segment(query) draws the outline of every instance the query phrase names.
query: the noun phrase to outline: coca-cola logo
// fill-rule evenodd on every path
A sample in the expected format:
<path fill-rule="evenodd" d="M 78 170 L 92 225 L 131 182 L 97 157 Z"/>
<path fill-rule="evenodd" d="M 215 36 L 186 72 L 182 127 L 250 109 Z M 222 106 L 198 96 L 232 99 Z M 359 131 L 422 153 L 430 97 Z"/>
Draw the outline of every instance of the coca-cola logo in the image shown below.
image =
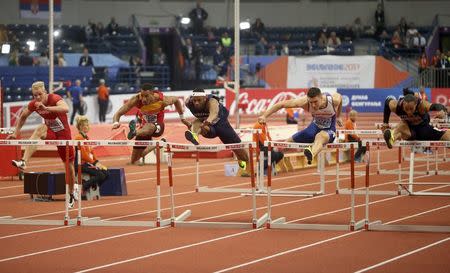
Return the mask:
<path fill-rule="evenodd" d="M 231 103 L 229 111 L 233 113 L 236 111 L 237 104 L 245 104 L 247 105 L 245 112 L 247 114 L 259 114 L 265 111 L 277 103 L 286 100 L 295 99 L 306 94 L 303 90 L 297 94 L 293 92 L 278 92 L 272 97 L 269 96 L 264 98 L 250 98 L 249 92 L 243 92 L 239 94 L 238 102 L 236 105 L 236 100 Z M 279 113 L 285 113 L 285 109 L 281 109 Z"/>

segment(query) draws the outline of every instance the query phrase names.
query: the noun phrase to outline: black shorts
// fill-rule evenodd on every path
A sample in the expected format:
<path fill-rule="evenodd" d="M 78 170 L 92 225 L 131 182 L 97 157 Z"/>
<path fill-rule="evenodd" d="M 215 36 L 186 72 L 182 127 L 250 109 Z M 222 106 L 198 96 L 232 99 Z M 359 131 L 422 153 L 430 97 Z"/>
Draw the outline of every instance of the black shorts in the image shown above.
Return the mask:
<path fill-rule="evenodd" d="M 211 126 L 210 125 L 210 130 L 206 136 L 204 137 L 208 138 L 212 138 L 219 137 L 220 140 L 225 144 L 236 143 L 240 143 L 241 141 L 240 137 L 237 134 L 227 119 L 225 119 L 221 118 L 217 123 Z"/>
<path fill-rule="evenodd" d="M 409 140 L 428 141 L 439 141 L 445 133 L 445 131 L 442 131 L 436 128 L 429 124 L 422 124 L 424 125 L 410 126 L 409 127 L 411 134 L 411 136 Z"/>

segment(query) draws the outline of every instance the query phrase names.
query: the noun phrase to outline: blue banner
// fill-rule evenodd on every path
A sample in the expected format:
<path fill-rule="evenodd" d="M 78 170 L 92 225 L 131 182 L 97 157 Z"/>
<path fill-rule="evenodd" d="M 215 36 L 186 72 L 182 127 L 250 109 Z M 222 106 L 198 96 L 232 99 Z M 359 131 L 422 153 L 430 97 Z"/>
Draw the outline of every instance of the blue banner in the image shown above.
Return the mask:
<path fill-rule="evenodd" d="M 394 96 L 398 99 L 402 94 L 402 89 L 398 88 L 391 88 L 387 89 L 338 89 L 338 93 L 342 94 L 343 100 L 343 111 L 345 111 L 347 107 L 351 107 L 351 109 L 360 112 L 383 112 L 384 108 L 384 103 L 387 96 Z"/>

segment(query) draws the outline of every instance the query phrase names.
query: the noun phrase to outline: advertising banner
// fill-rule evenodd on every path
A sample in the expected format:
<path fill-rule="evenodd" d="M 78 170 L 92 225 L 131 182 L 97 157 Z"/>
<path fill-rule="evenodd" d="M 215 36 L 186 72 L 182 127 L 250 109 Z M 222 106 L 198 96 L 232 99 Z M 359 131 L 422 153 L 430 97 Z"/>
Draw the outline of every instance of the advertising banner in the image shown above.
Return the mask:
<path fill-rule="evenodd" d="M 328 56 L 302 57 L 289 57 L 288 64 L 288 71 L 287 88 L 294 88 L 317 87 L 323 88 L 325 87 L 336 88 L 373 88 L 375 75 L 375 56 Z"/>
<path fill-rule="evenodd" d="M 338 93 L 342 95 L 343 103 L 343 107 L 344 111 L 349 105 L 353 110 L 360 112 L 383 112 L 384 108 L 384 103 L 387 96 L 391 95 L 397 98 L 402 95 L 402 89 L 396 89 L 338 89 Z"/>
<path fill-rule="evenodd" d="M 439 103 L 444 105 L 446 106 L 450 106 L 450 88 L 432 88 L 431 91 L 431 101 L 435 103 Z"/>

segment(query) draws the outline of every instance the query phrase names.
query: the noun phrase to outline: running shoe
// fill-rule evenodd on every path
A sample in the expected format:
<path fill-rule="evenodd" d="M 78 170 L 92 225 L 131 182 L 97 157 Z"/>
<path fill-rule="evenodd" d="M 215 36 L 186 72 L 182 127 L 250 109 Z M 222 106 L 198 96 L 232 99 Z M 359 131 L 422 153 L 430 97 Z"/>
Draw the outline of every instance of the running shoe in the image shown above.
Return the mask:
<path fill-rule="evenodd" d="M 11 161 L 12 165 L 20 169 L 20 170 L 24 170 L 26 168 L 26 164 L 24 160 L 22 159 L 18 160 L 13 160 Z"/>
<path fill-rule="evenodd" d="M 129 122 L 129 132 L 127 136 L 127 137 L 129 140 L 133 139 L 136 135 L 136 119 L 135 121 L 134 119 Z"/>
<path fill-rule="evenodd" d="M 392 149 L 394 141 L 394 138 L 392 133 L 391 130 L 387 129 L 384 133 L 383 136 L 388 148 L 391 149 Z"/>
<path fill-rule="evenodd" d="M 239 166 L 241 170 L 240 171 L 240 176 L 243 177 L 250 177 L 250 173 L 247 169 L 247 162 L 243 161 L 238 161 L 238 166 Z"/>
<path fill-rule="evenodd" d="M 195 145 L 199 145 L 198 139 L 198 135 L 195 133 L 189 130 L 187 131 L 185 131 L 185 138 L 189 141 Z"/>
<path fill-rule="evenodd" d="M 307 160 L 307 164 L 310 165 L 312 164 L 313 156 L 311 147 L 308 147 L 304 149 L 304 154 Z"/>

